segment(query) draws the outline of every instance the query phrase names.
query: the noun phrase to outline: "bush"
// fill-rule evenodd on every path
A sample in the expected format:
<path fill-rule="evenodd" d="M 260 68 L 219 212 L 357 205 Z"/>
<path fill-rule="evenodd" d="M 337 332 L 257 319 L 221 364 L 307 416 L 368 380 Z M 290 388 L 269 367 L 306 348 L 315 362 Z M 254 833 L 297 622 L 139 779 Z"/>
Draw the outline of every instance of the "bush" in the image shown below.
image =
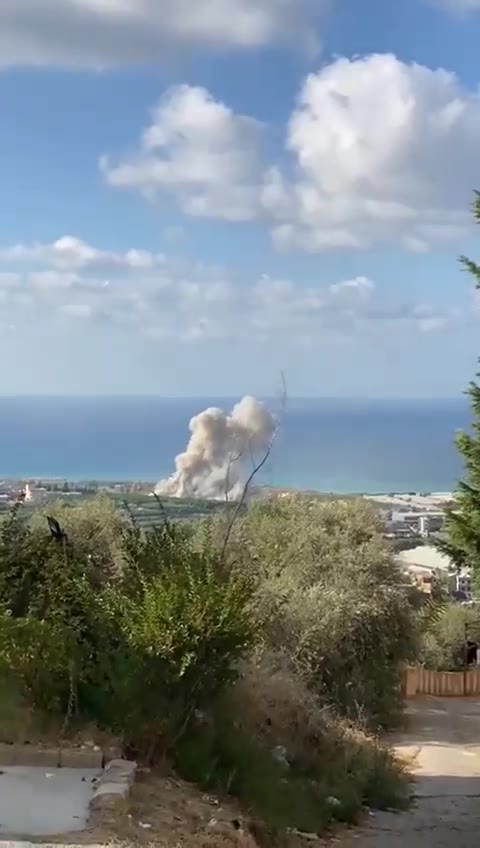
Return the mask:
<path fill-rule="evenodd" d="M 70 547 L 77 561 L 83 560 L 90 565 L 90 573 L 98 584 L 121 576 L 125 565 L 124 538 L 129 529 L 130 523 L 127 513 L 120 511 L 112 500 L 105 495 L 101 494 L 78 505 L 69 501 L 61 500 L 49 504 L 46 509 L 34 513 L 31 523 L 32 534 L 44 539 L 47 515 L 56 519 L 66 534 Z"/>
<path fill-rule="evenodd" d="M 113 517 L 109 507 L 97 500 L 90 506 L 64 511 L 66 536 L 55 541 L 37 519 L 30 528 L 23 523 L 16 509 L 0 531 L 0 637 L 0 669 L 18 676 L 34 705 L 69 716 L 73 700 L 78 721 L 93 721 L 124 736 L 126 745 L 152 757 L 161 743 L 164 749 L 185 729 L 195 708 L 212 698 L 234 677 L 235 662 L 251 643 L 252 630 L 247 603 L 250 591 L 248 583 L 229 573 L 220 557 L 204 546 L 203 550 L 194 549 L 189 531 L 184 527 L 165 525 L 146 535 L 121 519 L 113 540 L 106 532 L 102 522 Z"/>
<path fill-rule="evenodd" d="M 0 614 L 0 677 L 8 676 L 18 681 L 33 707 L 40 710 L 58 712 L 68 699 L 68 695 L 76 670 L 80 664 L 78 647 L 74 634 L 60 622 L 50 621 L 41 621 L 30 618 L 13 618 L 9 615 Z"/>
<path fill-rule="evenodd" d="M 193 549 L 187 532 L 181 526 L 154 530 L 148 537 L 138 534 L 136 547 L 131 547 L 129 571 L 119 585 L 112 585 L 100 598 L 101 616 L 109 631 L 108 648 L 102 651 L 92 698 L 102 697 L 103 707 L 95 711 L 116 730 L 124 731 L 128 745 L 147 750 L 151 757 L 160 746 L 164 752 L 185 728 L 195 709 L 203 707 L 235 678 L 235 662 L 251 647 L 253 636 L 252 624 L 248 612 L 248 585 L 225 571 L 222 561 L 208 550 L 200 552 Z"/>
<path fill-rule="evenodd" d="M 240 677 L 217 705 L 213 721 L 206 717 L 187 735 L 177 750 L 177 768 L 183 776 L 201 783 L 205 788 L 235 795 L 261 820 L 267 823 L 273 832 L 290 828 L 317 833 L 322 831 L 333 821 L 354 822 L 365 805 L 381 808 L 403 806 L 408 798 L 408 784 L 402 771 L 389 752 L 381 747 L 378 742 L 321 707 L 316 697 L 276 658 L 264 659 L 258 663 L 242 663 Z"/>
<path fill-rule="evenodd" d="M 9 610 L 14 617 L 32 616 L 38 619 L 60 617 L 70 624 L 74 618 L 84 616 L 90 605 L 90 594 L 97 591 L 120 574 L 123 567 L 121 548 L 123 536 L 129 525 L 114 509 L 113 505 L 102 496 L 78 507 L 69 507 L 63 504 L 52 504 L 47 514 L 57 519 L 64 534 L 63 539 L 55 540 L 49 531 L 45 513 L 35 514 L 30 525 L 25 521 L 19 503 L 0 525 L 0 605 Z"/>
<path fill-rule="evenodd" d="M 418 648 L 419 625 L 415 604 L 417 593 L 404 578 L 396 564 L 392 552 L 382 538 L 378 516 L 366 502 L 356 501 L 325 503 L 299 496 L 270 503 L 251 504 L 246 516 L 235 528 L 228 551 L 229 560 L 238 569 L 248 573 L 255 584 L 254 611 L 265 650 L 282 650 L 290 659 L 293 669 L 302 675 L 324 703 L 349 718 L 365 720 L 372 729 L 396 723 L 400 710 L 399 671 L 401 664 L 415 656 Z M 208 531 L 220 543 L 224 529 L 218 521 Z"/>
<path fill-rule="evenodd" d="M 17 507 L 0 527 L 0 681 L 8 681 L 10 716 L 17 705 L 52 717 L 56 730 L 93 724 L 123 740 L 125 751 L 151 763 L 168 756 L 183 776 L 207 788 L 235 795 L 258 821 L 268 841 L 292 828 L 318 833 L 332 821 L 354 821 L 364 806 L 401 806 L 407 795 L 406 779 L 388 752 L 343 716 L 368 719 L 372 726 L 391 721 L 397 704 L 397 667 L 413 647 L 417 632 L 410 594 L 382 541 L 374 513 L 362 504 L 320 504 L 300 499 L 287 503 L 251 506 L 235 526 L 226 553 L 223 545 L 227 516 L 196 528 L 166 522 L 147 533 L 118 513 L 103 498 L 79 507 L 55 506 L 48 512 L 59 521 L 59 538 L 52 538 L 43 515 L 26 523 Z"/>
<path fill-rule="evenodd" d="M 477 611 L 454 604 L 449 604 L 442 609 L 438 617 L 424 635 L 419 655 L 419 662 L 423 663 L 429 669 L 441 671 L 458 671 L 464 669 L 465 657 L 465 647 L 466 625 L 468 638 L 480 642 L 480 623 Z"/>

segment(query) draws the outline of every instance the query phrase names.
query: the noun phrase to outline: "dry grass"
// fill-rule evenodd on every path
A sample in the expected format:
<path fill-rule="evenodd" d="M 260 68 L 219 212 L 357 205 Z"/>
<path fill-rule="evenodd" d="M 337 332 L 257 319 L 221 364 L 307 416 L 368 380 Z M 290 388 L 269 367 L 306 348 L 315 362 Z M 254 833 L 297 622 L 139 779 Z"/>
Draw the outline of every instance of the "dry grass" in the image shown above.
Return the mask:
<path fill-rule="evenodd" d="M 345 806 L 344 813 L 347 820 L 356 818 L 354 807 L 365 805 L 382 807 L 403 806 L 408 798 L 408 781 L 402 765 L 380 741 L 346 720 L 335 717 L 329 709 L 322 708 L 314 694 L 275 657 L 269 657 L 258 664 L 244 663 L 241 677 L 234 687 L 231 696 L 235 712 L 249 734 L 254 734 L 262 745 L 270 750 L 279 744 L 285 748 L 292 769 L 314 777 L 326 796 L 337 798 L 341 803 L 336 812 L 341 816 L 341 805 Z"/>
<path fill-rule="evenodd" d="M 196 787 L 184 781 L 157 772 L 145 773 L 140 772 L 127 802 L 102 811 L 96 815 L 93 829 L 88 832 L 86 842 L 113 843 L 118 845 L 161 846 L 184 848 L 258 848 L 242 817 L 239 807 L 231 800 L 220 799 L 203 793 Z"/>

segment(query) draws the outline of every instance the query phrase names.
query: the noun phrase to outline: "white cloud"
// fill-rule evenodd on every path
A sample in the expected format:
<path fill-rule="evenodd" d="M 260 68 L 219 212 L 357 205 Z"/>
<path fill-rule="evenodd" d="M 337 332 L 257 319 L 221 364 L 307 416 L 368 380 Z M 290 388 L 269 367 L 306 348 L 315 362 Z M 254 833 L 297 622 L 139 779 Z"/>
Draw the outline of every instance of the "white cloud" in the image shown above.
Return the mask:
<path fill-rule="evenodd" d="M 179 47 L 203 46 L 224 49 L 237 48 L 244 49 L 255 48 L 274 43 L 301 43 L 304 49 L 313 45 L 315 28 L 329 0 L 0 0 L 0 63 L 6 65 L 26 65 L 101 68 L 134 63 L 159 62 Z"/>
<path fill-rule="evenodd" d="M 109 183 L 117 187 L 137 189 L 147 197 L 153 199 L 164 193 L 175 194 L 182 209 L 188 214 L 200 217 L 222 217 L 231 220 L 246 220 L 256 217 L 259 211 L 258 183 L 262 178 L 259 153 L 261 129 L 259 124 L 251 118 L 235 114 L 223 104 L 214 100 L 206 89 L 184 85 L 169 90 L 153 112 L 151 125 L 143 132 L 139 153 L 116 164 L 103 157 L 101 167 Z"/>
<path fill-rule="evenodd" d="M 0 249 L 0 260 L 15 262 L 43 262 L 63 271 L 78 271 L 82 270 L 105 271 L 120 269 L 132 270 L 149 269 L 162 266 L 164 261 L 163 254 L 154 254 L 147 251 L 131 250 L 124 253 L 109 251 L 102 251 L 75 237 L 69 236 L 64 236 L 52 243 L 18 244 L 8 248 Z"/>
<path fill-rule="evenodd" d="M 432 332 L 444 329 L 452 319 L 450 315 L 427 305 L 399 302 L 385 296 L 372 280 L 362 276 L 329 284 L 313 285 L 264 275 L 257 279 L 244 279 L 220 269 L 163 257 L 157 264 L 149 259 L 156 255 L 134 249 L 120 253 L 99 249 L 70 237 L 48 244 L 8 248 L 0 254 L 0 295 L 3 313 L 13 322 L 20 323 L 25 310 L 38 321 L 79 321 L 109 324 L 126 333 L 130 344 L 142 339 L 158 342 L 198 344 L 248 340 L 250 344 L 263 343 L 295 346 L 315 343 L 334 334 L 349 339 L 358 334 L 370 334 L 385 327 Z M 74 252 L 67 251 L 71 268 L 58 265 L 58 245 L 76 245 Z M 28 264 L 23 271 L 2 271 L 2 263 Z M 98 257 L 102 271 L 108 258 L 111 273 L 107 279 L 95 270 Z M 80 255 L 84 266 L 77 264 Z"/>
<path fill-rule="evenodd" d="M 318 252 L 331 249 L 360 249 L 394 242 L 410 252 L 426 252 L 432 245 L 461 237 L 469 226 L 471 194 L 479 179 L 480 98 L 478 92 L 467 90 L 454 74 L 400 61 L 394 55 L 373 55 L 356 60 L 339 59 L 306 78 L 286 130 L 287 163 L 265 166 L 261 156 L 262 129 L 256 122 L 215 101 L 206 90 L 184 86 L 173 89 L 162 99 L 142 137 L 139 152 L 115 163 L 105 158 L 101 166 L 111 185 L 136 189 L 148 197 L 174 195 L 185 214 L 232 220 L 264 220 L 270 224 L 274 241 L 279 248 Z"/>
<path fill-rule="evenodd" d="M 480 100 L 477 92 L 468 92 L 453 74 L 413 64 L 405 64 L 392 55 L 373 55 L 357 60 L 340 59 L 307 78 L 289 124 L 287 145 L 296 165 L 296 175 L 290 182 L 277 176 L 276 193 L 283 201 L 269 201 L 270 212 L 280 219 L 273 235 L 282 247 L 296 247 L 313 252 L 329 248 L 360 248 L 396 240 L 408 250 L 425 251 L 433 242 L 458 237 L 468 220 L 471 193 L 478 179 L 478 140 L 480 136 Z"/>
<path fill-rule="evenodd" d="M 356 293 L 362 297 L 369 297 L 376 285 L 368 278 L 361 276 L 352 279 L 332 284 L 330 287 L 331 292 L 337 295 Z"/>

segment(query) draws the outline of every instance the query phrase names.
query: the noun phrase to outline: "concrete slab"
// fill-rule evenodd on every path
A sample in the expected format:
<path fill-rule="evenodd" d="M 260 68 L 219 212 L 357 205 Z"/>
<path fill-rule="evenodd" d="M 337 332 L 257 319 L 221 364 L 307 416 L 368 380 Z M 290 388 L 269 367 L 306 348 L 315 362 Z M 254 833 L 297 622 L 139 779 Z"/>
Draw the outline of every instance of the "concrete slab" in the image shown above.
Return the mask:
<path fill-rule="evenodd" d="M 1 768 L 0 781 L 0 836 L 9 836 L 40 837 L 85 829 L 88 821 L 90 804 L 98 781 L 102 773 L 100 769 L 56 768 L 49 769 L 25 766 L 9 766 Z"/>
<path fill-rule="evenodd" d="M 38 848 L 41 844 L 41 848 L 106 848 L 104 843 L 81 843 L 64 842 L 62 843 L 57 842 L 51 843 L 45 842 L 43 839 L 40 844 L 38 841 L 34 842 L 14 839 L 4 840 L 0 840 L 0 848 Z"/>

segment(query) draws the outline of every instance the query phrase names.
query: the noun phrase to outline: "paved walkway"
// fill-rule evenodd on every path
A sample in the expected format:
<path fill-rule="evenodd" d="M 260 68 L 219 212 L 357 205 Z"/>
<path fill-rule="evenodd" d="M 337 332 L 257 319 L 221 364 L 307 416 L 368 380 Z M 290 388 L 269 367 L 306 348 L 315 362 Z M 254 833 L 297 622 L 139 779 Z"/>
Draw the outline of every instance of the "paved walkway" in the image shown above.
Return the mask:
<path fill-rule="evenodd" d="M 91 769 L 55 768 L 49 769 L 37 767 L 13 766 L 0 768 L 0 839 L 6 840 L 9 834 L 14 834 L 37 837 L 83 830 L 87 824 L 89 813 L 89 806 L 95 786 L 95 782 L 100 776 L 99 770 Z"/>
<path fill-rule="evenodd" d="M 480 848 L 480 699 L 441 699 L 424 697 L 411 702 L 408 711 L 408 731 L 392 741 L 400 755 L 414 758 L 415 790 L 415 803 L 411 811 L 404 813 L 379 813 L 372 816 L 368 827 L 352 832 L 340 842 L 342 848 L 428 848 Z"/>

